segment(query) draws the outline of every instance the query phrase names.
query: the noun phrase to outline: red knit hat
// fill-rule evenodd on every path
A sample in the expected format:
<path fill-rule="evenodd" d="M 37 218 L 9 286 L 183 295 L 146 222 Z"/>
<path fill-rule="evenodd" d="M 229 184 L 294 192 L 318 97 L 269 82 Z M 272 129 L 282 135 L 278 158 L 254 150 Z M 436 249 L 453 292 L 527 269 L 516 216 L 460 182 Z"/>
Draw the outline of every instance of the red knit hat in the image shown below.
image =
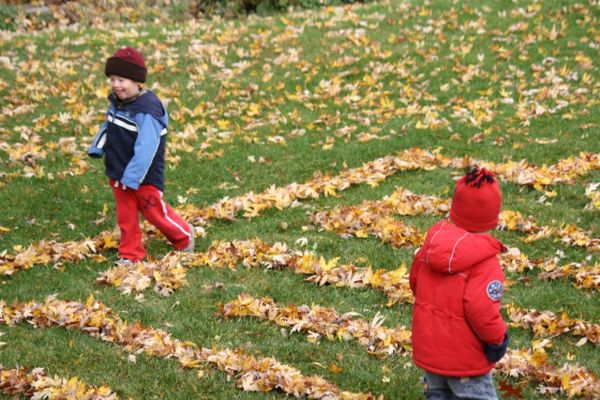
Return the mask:
<path fill-rule="evenodd" d="M 130 79 L 137 82 L 145 82 L 146 78 L 147 70 L 144 59 L 140 52 L 130 47 L 125 47 L 116 51 L 113 56 L 107 59 L 105 70 L 105 76 L 116 75 Z"/>
<path fill-rule="evenodd" d="M 459 180 L 456 185 L 451 205 L 450 218 L 454 224 L 470 232 L 483 232 L 494 228 L 498 223 L 501 206 L 501 194 L 498 182 L 495 178 L 495 174 L 484 168 L 474 170 Z"/>

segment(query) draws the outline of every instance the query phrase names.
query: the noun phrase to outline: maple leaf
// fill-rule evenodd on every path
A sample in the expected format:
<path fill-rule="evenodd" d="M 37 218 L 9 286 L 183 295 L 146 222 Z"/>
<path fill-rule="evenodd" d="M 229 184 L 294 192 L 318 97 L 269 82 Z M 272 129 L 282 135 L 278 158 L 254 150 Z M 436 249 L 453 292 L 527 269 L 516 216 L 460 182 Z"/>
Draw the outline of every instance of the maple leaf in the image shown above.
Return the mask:
<path fill-rule="evenodd" d="M 329 367 L 329 371 L 335 374 L 339 374 L 339 373 L 343 372 L 344 369 L 341 367 L 340 367 L 334 363 L 330 363 Z"/>
<path fill-rule="evenodd" d="M 499 386 L 500 390 L 505 396 L 509 398 L 520 399 L 524 399 L 523 392 L 522 394 L 523 387 L 522 385 L 514 386 L 507 382 L 502 380 L 499 381 Z"/>
<path fill-rule="evenodd" d="M 337 257 L 333 258 L 328 261 L 326 261 L 322 256 L 319 261 L 319 265 L 321 270 L 324 272 L 328 272 L 332 270 L 332 269 L 336 267 L 339 259 L 339 257 Z"/>

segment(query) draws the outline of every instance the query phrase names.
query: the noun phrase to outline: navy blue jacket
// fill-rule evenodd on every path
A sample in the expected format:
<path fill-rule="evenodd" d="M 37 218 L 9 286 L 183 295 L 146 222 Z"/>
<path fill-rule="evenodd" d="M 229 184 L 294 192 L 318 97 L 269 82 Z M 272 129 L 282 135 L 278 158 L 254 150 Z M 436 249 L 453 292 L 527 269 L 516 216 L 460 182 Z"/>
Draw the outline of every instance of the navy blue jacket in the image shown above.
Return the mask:
<path fill-rule="evenodd" d="M 145 90 L 134 100 L 130 102 L 120 102 L 113 93 L 108 97 L 110 104 L 106 118 L 88 150 L 90 156 L 98 158 L 104 156 L 105 167 L 107 176 L 133 189 L 138 189 L 141 184 L 148 184 L 156 186 L 159 190 L 164 191 L 164 166 L 168 115 L 166 109 L 156 95 L 151 90 Z"/>

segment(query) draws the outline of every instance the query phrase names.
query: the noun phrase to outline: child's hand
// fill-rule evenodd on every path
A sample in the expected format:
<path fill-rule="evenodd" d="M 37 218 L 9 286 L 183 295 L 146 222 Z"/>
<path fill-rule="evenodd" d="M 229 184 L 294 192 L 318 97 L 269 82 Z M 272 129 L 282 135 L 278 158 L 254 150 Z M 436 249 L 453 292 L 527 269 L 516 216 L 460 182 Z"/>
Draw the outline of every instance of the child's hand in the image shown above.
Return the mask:
<path fill-rule="evenodd" d="M 502 343 L 498 344 L 484 344 L 484 352 L 486 357 L 489 362 L 498 362 L 505 355 L 509 341 L 508 331 Z"/>
<path fill-rule="evenodd" d="M 128 189 L 128 185 L 127 187 L 122 181 L 120 183 L 123 190 L 127 190 Z"/>

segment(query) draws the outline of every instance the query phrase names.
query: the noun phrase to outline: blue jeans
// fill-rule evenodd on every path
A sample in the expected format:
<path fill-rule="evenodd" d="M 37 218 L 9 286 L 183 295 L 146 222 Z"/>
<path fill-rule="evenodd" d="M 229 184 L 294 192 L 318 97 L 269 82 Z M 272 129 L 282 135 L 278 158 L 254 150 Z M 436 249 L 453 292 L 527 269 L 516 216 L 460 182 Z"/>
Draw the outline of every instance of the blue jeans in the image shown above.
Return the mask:
<path fill-rule="evenodd" d="M 498 398 L 495 389 L 494 383 L 490 372 L 480 376 L 459 378 L 461 377 L 450 377 L 434 374 L 426 371 L 424 372 L 425 392 L 425 398 L 428 400 L 457 400 L 461 399 L 480 400 L 497 400 Z"/>

